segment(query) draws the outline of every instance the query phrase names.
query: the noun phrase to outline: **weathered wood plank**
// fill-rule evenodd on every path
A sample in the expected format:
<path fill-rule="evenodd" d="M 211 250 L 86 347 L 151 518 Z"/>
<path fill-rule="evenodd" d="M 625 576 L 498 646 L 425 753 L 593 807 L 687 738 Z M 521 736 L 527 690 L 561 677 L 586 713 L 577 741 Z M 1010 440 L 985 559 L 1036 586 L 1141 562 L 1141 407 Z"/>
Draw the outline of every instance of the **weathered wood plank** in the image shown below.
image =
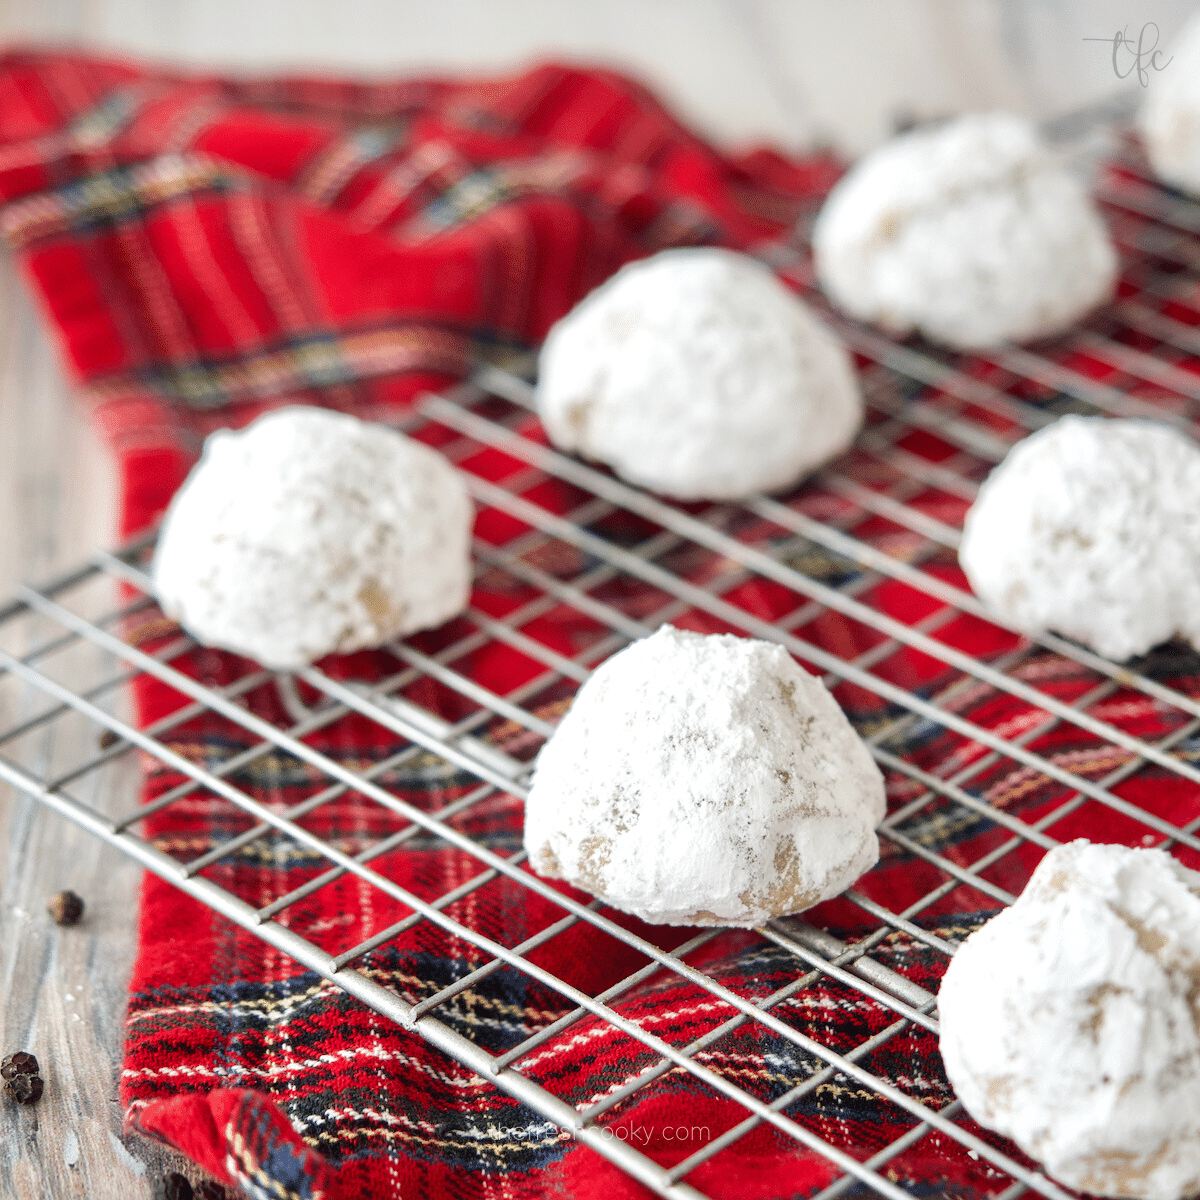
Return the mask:
<path fill-rule="evenodd" d="M 123 855 L 24 795 L 0 786 L 0 1054 L 23 1048 L 37 1055 L 47 1084 L 43 1099 L 30 1109 L 0 1101 L 0 1197 L 88 1197 L 92 1200 L 150 1200 L 154 1178 L 183 1164 L 163 1149 L 136 1137 L 122 1143 L 117 1087 L 129 975 L 135 948 L 139 868 Z M 111 465 L 62 373 L 57 356 L 7 256 L 0 261 L 0 596 L 7 597 L 19 579 L 40 580 L 83 560 L 90 551 L 113 540 L 115 506 Z M 0 745 L 0 753 L 32 757 L 50 770 L 76 762 L 95 747 L 95 731 L 82 720 L 62 720 L 13 749 Z M 126 811 L 137 799 L 137 765 L 128 756 L 80 783 L 77 795 L 105 812 Z M 68 886 L 86 899 L 87 913 L 78 928 L 58 928 L 44 910 L 49 895 Z M 69 683 L 95 671 L 95 654 L 89 650 L 63 659 L 59 677 Z M 0 728 L 10 728 L 16 704 L 40 710 L 46 703 L 19 697 L 10 683 L 0 710 Z M 27 621 L 4 642 L 7 650 L 24 650 L 11 643 L 37 637 L 36 624 Z"/>

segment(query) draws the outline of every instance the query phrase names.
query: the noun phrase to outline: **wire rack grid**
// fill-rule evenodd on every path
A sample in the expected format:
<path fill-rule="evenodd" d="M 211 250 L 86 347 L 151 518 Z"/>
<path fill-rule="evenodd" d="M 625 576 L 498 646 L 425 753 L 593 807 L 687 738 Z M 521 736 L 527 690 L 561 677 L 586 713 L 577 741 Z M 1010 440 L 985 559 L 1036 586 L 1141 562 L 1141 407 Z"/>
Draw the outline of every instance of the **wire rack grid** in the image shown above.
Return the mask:
<path fill-rule="evenodd" d="M 442 1051 L 664 1197 L 706 1195 L 688 1177 L 764 1125 L 828 1160 L 832 1173 L 820 1200 L 863 1186 L 896 1199 L 908 1194 L 889 1167 L 931 1137 L 988 1165 L 996 1196 L 1068 1194 L 1011 1147 L 979 1130 L 953 1099 L 934 1107 L 879 1067 L 875 1052 L 913 1029 L 937 1034 L 935 993 L 879 958 L 897 937 L 946 962 L 957 941 L 935 918 L 950 906 L 992 910 L 1011 902 L 1043 851 L 1089 827 L 1121 831 L 1104 839 L 1200 853 L 1200 664 L 1189 647 L 1171 646 L 1119 667 L 1058 636 L 1022 637 L 989 615 L 968 591 L 954 564 L 961 520 L 981 480 L 1014 442 L 1065 412 L 1158 417 L 1191 429 L 1200 395 L 1200 205 L 1155 186 L 1127 140 L 1100 176 L 1097 191 L 1124 259 L 1122 296 L 1079 330 L 1049 345 L 963 358 L 914 342 L 898 344 L 825 310 L 858 357 L 869 421 L 853 452 L 788 495 L 733 504 L 670 504 L 548 447 L 532 412 L 532 388 L 520 374 L 488 366 L 454 392 L 424 398 L 404 424 L 462 465 L 477 503 L 494 519 L 475 538 L 478 577 L 506 580 L 518 598 L 502 612 L 475 603 L 439 642 L 412 639 L 389 646 L 396 670 L 366 684 L 314 665 L 291 676 L 252 670 L 218 688 L 179 668 L 195 643 L 155 615 L 147 536 L 40 587 L 24 587 L 0 613 L 0 776 Z M 728 984 L 707 967 L 725 932 L 708 929 L 669 949 L 527 871 L 519 845 L 497 848 L 456 820 L 501 798 L 523 799 L 536 752 L 571 693 L 608 654 L 666 622 L 775 640 L 824 680 L 850 713 L 889 782 L 881 868 L 908 863 L 915 888 L 896 905 L 871 873 L 838 902 L 859 922 L 853 937 L 838 937 L 802 918 L 781 919 L 754 932 L 759 943 L 790 955 L 792 978 L 765 996 Z M 669 1166 L 613 1136 L 607 1122 L 669 1072 L 686 1073 L 695 1089 L 734 1101 L 744 1116 Z M 562 1014 L 503 1049 L 470 1039 L 444 1019 L 443 1007 L 497 971 L 516 971 L 562 997 Z M 588 1019 L 609 1023 L 644 1051 L 622 1084 L 580 1105 L 522 1067 Z M 478 966 L 421 997 L 384 987 L 363 967 L 370 954 L 424 923 L 477 948 Z M 398 902 L 405 915 L 354 944 L 338 945 L 287 918 L 301 902 L 348 876 Z M 643 965 L 594 995 L 540 965 L 535 952 L 581 922 L 637 951 Z M 649 1030 L 621 1010 L 621 1001 L 652 981 L 675 978 L 702 990 L 720 1007 L 721 1023 L 682 1045 Z M 852 1082 L 894 1115 L 896 1136 L 874 1149 L 829 1139 L 797 1106 L 829 1081 Z M 267 837 L 301 848 L 322 864 L 301 886 L 255 903 L 218 882 L 216 867 Z M 473 927 L 454 906 L 501 876 L 556 906 L 562 916 L 515 946 Z M 756 1026 L 803 1053 L 810 1067 L 767 1099 L 707 1052 L 744 1026 Z M 878 1030 L 849 1048 L 797 1027 L 791 1005 L 816 985 L 840 988 L 883 1016 Z M 432 896 L 402 887 L 373 864 L 420 838 L 464 851 L 478 867 L 471 878 Z M 88 789 L 113 761 L 132 752 L 182 778 L 152 801 L 112 815 L 93 803 Z M 241 828 L 198 852 L 162 839 L 163 821 L 194 796 L 218 797 L 246 816 Z M 298 805 L 265 804 L 236 783 L 237 772 L 261 757 L 283 754 L 304 765 L 323 785 Z M 432 813 L 389 789 L 386 772 L 422 759 L 450 766 L 472 782 L 456 801 Z M 339 761 L 306 739 L 351 713 L 386 731 L 392 752 L 367 766 Z M 313 830 L 309 817 L 348 794 L 373 807 L 387 828 L 355 853 Z M 250 745 L 217 764 L 187 755 L 171 735 L 208 713 L 244 731 Z M 150 678 L 177 696 L 176 711 L 143 729 L 124 710 L 128 685 Z M 474 654 L 500 646 L 531 666 L 521 684 L 500 693 L 471 672 Z M 91 728 L 90 752 L 66 764 L 45 755 L 46 739 L 71 722 Z M 812 291 L 802 240 L 763 248 L 763 256 Z M 570 653 L 541 632 L 566 612 L 586 634 Z M 244 701 L 264 684 L 276 688 L 286 720 L 266 719 Z M 451 718 L 411 698 L 419 681 L 456 700 Z M 1171 781 L 1173 806 L 1155 804 L 1162 779 Z M 162 634 L 152 645 L 135 632 L 149 623 Z M 71 662 L 87 658 L 87 682 Z"/>

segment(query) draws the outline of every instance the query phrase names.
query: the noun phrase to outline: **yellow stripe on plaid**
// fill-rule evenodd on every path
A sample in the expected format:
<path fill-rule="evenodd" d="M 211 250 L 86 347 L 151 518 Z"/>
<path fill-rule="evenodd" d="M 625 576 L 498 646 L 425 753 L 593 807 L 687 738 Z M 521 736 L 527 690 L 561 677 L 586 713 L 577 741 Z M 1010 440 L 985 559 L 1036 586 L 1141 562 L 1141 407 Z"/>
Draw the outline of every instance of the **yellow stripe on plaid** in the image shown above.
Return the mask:
<path fill-rule="evenodd" d="M 15 249 L 84 225 L 132 216 L 178 196 L 213 187 L 228 179 L 217 163 L 202 156 L 188 155 L 165 155 L 144 164 L 97 173 L 58 191 L 41 193 L 9 205 L 0 214 L 0 234 Z"/>

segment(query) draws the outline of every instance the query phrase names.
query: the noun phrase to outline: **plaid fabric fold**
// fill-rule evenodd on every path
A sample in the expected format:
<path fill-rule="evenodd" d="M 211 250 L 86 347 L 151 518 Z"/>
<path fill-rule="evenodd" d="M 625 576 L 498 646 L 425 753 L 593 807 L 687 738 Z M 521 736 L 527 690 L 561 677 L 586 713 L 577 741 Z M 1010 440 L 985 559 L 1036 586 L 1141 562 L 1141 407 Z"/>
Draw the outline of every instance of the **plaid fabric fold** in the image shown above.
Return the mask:
<path fill-rule="evenodd" d="M 0 58 L 0 233 L 19 255 L 124 472 L 124 529 L 137 530 L 164 506 L 213 428 L 244 423 L 272 404 L 310 402 L 383 418 L 424 388 L 438 389 L 487 358 L 536 345 L 551 323 L 625 261 L 674 245 L 716 241 L 742 248 L 779 235 L 836 174 L 831 160 L 793 163 L 762 149 L 737 159 L 722 157 L 676 122 L 647 91 L 616 74 L 549 64 L 506 79 L 470 82 L 429 79 L 371 85 L 308 79 L 233 80 L 145 70 L 122 62 L 49 53 L 11 52 Z"/>
<path fill-rule="evenodd" d="M 210 433 L 283 403 L 315 403 L 391 420 L 419 393 L 463 378 L 478 362 L 535 347 L 551 323 L 624 262 L 672 245 L 710 243 L 763 252 L 794 245 L 796 226 L 838 175 L 829 158 L 789 161 L 769 151 L 723 156 L 687 130 L 639 85 L 612 72 L 550 64 L 494 80 L 417 79 L 369 84 L 312 79 L 230 79 L 177 73 L 77 55 L 28 51 L 0 57 L 0 233 L 16 252 L 122 471 L 124 532 L 140 531 L 160 513 Z M 555 1125 L 213 911 L 148 874 L 143 888 L 122 1094 L 131 1121 L 257 1197 L 637 1197 L 646 1189 Z M 767 1104 L 813 1080 L 788 1113 L 861 1161 L 915 1124 L 911 1118 L 757 1023 L 742 1022 L 695 1056 Z M 394 763 L 401 741 L 352 713 L 314 730 L 305 743 L 502 854 L 520 846 L 521 805 L 505 794 L 456 810 L 478 780 L 425 752 Z M 885 677 L 998 734 L 1029 734 L 1028 748 L 1092 780 L 1129 759 L 1074 727 L 1040 730 L 1040 715 L 1017 697 L 963 682 L 923 655 L 903 650 L 887 661 Z M 670 1069 L 615 1110 L 605 1130 L 668 1166 L 739 1122 L 747 1110 Z M 979 763 L 972 792 L 1031 822 L 1059 804 L 1065 786 L 928 720 L 905 720 L 883 748 L 939 777 Z M 318 794 L 329 782 L 298 756 L 250 755 L 251 735 L 208 713 L 172 727 L 169 748 L 278 812 Z M 573 1105 L 595 1104 L 656 1063 L 654 1052 L 610 1024 L 586 1017 L 530 1055 L 521 1070 Z M 827 1158 L 764 1123 L 687 1177 L 689 1184 L 732 1200 L 813 1194 L 837 1174 Z M 437 1014 L 455 1033 L 500 1053 L 571 1011 L 561 994 L 518 971 L 502 968 L 440 1007 Z M 411 1002 L 441 991 L 486 960 L 477 946 L 421 921 L 355 965 Z M 351 946 L 407 916 L 405 905 L 345 874 L 281 913 L 320 945 Z M 621 1015 L 679 1047 L 722 1027 L 735 1011 L 695 985 L 659 973 L 613 1002 Z M 293 839 L 268 834 L 217 860 L 206 876 L 259 906 L 319 877 L 328 862 Z M 826 977 L 773 1008 L 782 1021 L 831 1047 L 849 1050 L 885 1028 L 895 1015 Z M 938 1133 L 925 1133 L 888 1164 L 889 1177 L 918 1194 L 988 1195 L 996 1188 L 990 1167 Z M 558 920 L 563 911 L 502 875 L 446 907 L 447 914 L 511 947 Z M 723 932 L 689 960 L 746 997 L 767 996 L 796 977 L 796 959 L 751 932 Z M 146 819 L 147 834 L 169 853 L 192 859 L 253 825 L 234 804 L 197 789 Z M 579 923 L 529 957 L 593 996 L 644 964 L 624 943 Z M 417 896 L 436 898 L 480 874 L 478 859 L 422 833 L 372 859 L 371 867 Z M 861 1060 L 935 1110 L 952 1100 L 932 1033 L 914 1024 Z M 912 842 L 962 864 L 1006 843 L 1010 831 L 972 808 L 943 803 L 905 828 Z M 307 814 L 305 827 L 348 854 L 368 850 L 395 827 L 380 807 L 347 790 Z M 938 868 L 890 842 L 858 890 L 894 910 L 939 887 Z M 918 920 L 943 938 L 965 937 L 998 902 L 966 884 L 947 888 Z M 1196 789 L 1152 767 L 1117 785 L 1130 800 L 1172 821 L 1196 811 Z M 535 663 L 495 642 L 474 650 L 456 666 L 502 696 L 534 677 Z M 1115 724 L 1151 739 L 1173 732 L 1185 718 L 1141 694 L 1119 688 L 1105 703 Z M 1017 673 L 1066 703 L 1085 696 L 1095 679 L 1080 665 L 1047 652 L 1029 656 Z M 522 628 L 557 653 L 574 656 L 598 640 L 596 626 L 563 605 Z M 874 958 L 932 992 L 941 966 L 926 944 L 894 931 L 873 950 Z M 1135 841 L 1137 822 L 1088 801 L 1055 825 L 1055 836 Z M 199 648 L 173 664 L 209 687 L 238 687 L 252 664 Z M 993 657 L 1018 641 L 966 615 L 938 632 L 954 648 Z M 929 597 L 893 580 L 859 598 L 909 624 L 928 616 Z M 854 623 L 828 612 L 806 636 L 848 658 L 872 644 Z M 725 596 L 763 620 L 782 618 L 795 600 L 757 579 Z M 848 685 L 837 695 L 864 735 L 902 715 L 875 696 Z M 323 663 L 332 677 L 371 684 L 399 670 L 383 651 Z M 473 600 L 483 612 L 503 614 L 528 598 L 499 572 L 482 571 Z M 139 721 L 148 726 L 179 707 L 179 695 L 144 677 L 135 688 Z M 1040 851 L 1028 842 L 988 872 L 994 886 L 1018 892 Z M 858 566 L 813 546 L 802 553 L 804 574 L 841 585 Z M 862 933 L 862 910 L 835 900 L 810 918 L 850 940 Z M 145 651 L 164 645 L 179 631 L 151 609 L 125 631 Z M 288 719 L 276 686 L 250 684 L 242 699 L 251 712 L 282 726 Z M 422 678 L 404 695 L 453 722 L 463 715 L 450 694 Z M 184 773 L 158 761 L 146 769 L 147 803 L 187 785 Z M 1168 656 L 1148 669 L 1194 695 L 1195 661 Z M 519 757 L 529 750 L 525 731 L 494 722 L 480 736 Z M 608 915 L 666 950 L 691 935 Z M 546 487 L 537 502 L 562 513 L 578 501 L 566 484 Z M 464 633 L 454 623 L 412 640 L 430 654 Z M 959 499 L 937 495 L 926 511 L 953 526 L 963 515 Z M 920 793 L 915 779 L 889 774 L 893 809 Z M 540 696 L 538 714 L 553 722 L 570 692 Z M 647 610 L 646 598 L 620 592 L 609 599 L 634 617 Z M 926 565 L 936 576 L 962 584 L 952 555 Z M 700 611 L 678 620 L 702 632 L 722 627 Z M 703 584 L 712 556 L 677 569 Z M 486 454 L 471 467 L 485 477 L 504 468 Z M 504 524 L 500 514 L 482 513 L 480 531 Z M 580 564 L 540 563 L 567 578 Z"/>

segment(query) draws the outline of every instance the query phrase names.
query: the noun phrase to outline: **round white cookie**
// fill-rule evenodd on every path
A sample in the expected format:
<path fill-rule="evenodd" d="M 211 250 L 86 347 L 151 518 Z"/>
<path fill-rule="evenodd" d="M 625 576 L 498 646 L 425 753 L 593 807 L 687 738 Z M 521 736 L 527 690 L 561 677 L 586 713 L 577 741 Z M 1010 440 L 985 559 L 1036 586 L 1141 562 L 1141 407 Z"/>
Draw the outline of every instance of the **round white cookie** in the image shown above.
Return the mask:
<path fill-rule="evenodd" d="M 630 482 L 682 499 L 733 499 L 785 488 L 849 447 L 862 421 L 862 399 L 849 357 L 830 332 L 768 268 L 750 257 L 718 248 L 672 249 L 624 267 L 551 329 L 540 355 L 536 406 L 554 445 L 605 463 Z"/>
<path fill-rule="evenodd" d="M 980 348 L 1048 336 L 1060 332 L 1113 293 L 1117 259 L 1103 222 L 1079 183 L 1048 155 L 1031 124 L 1010 114 L 973 114 L 901 135 L 864 158 L 832 189 L 814 227 L 813 242 L 816 270 L 823 290 L 846 312 L 903 336 L 917 329 L 932 339 L 962 348 Z"/>
<path fill-rule="evenodd" d="M 1156 173 L 1166 182 L 1187 191 L 1200 194 L 1200 14 L 1196 14 L 1187 24 L 1168 50 L 1159 56 L 1159 62 L 1167 64 L 1160 70 L 1147 68 L 1149 77 L 1146 99 L 1139 114 L 1139 124 L 1147 154 Z"/>
<path fill-rule="evenodd" d="M 847 888 L 879 859 L 875 827 L 885 814 L 883 777 L 823 682 L 801 669 L 781 646 L 725 634 L 706 636 L 665 626 L 605 661 L 585 684 L 540 756 L 526 806 L 525 847 L 535 872 L 567 881 L 652 924 L 750 926 L 809 907 Z"/>
<path fill-rule="evenodd" d="M 1164 852 L 1076 841 L 1050 851 L 1018 900 L 967 939 L 951 961 L 938 993 L 941 1051 L 950 1080 L 969 1113 L 982 1124 L 1009 1137 L 1065 1185 L 1093 1194 L 1149 1200 L 1177 1200 L 1200 1191 L 1200 894 L 1200 874 L 1185 869 Z"/>
<path fill-rule="evenodd" d="M 471 580 L 469 549 L 474 509 L 459 474 L 439 453 L 389 428 L 316 407 L 294 407 L 269 412 L 240 432 L 221 431 L 208 438 L 202 456 L 170 504 L 160 533 L 153 568 L 155 589 L 163 609 L 202 643 L 245 654 L 272 669 L 294 669 L 326 654 L 376 646 L 403 634 L 443 623 L 466 606 Z"/>
<path fill-rule="evenodd" d="M 1008 622 L 1027 633 L 1053 631 L 1075 638 L 1115 661 L 1125 660 L 1179 634 L 1200 645 L 1200 449 L 1186 435 L 1151 421 L 1067 416 L 1017 444 L 986 480 L 966 518 L 958 559 L 977 595 Z"/>

